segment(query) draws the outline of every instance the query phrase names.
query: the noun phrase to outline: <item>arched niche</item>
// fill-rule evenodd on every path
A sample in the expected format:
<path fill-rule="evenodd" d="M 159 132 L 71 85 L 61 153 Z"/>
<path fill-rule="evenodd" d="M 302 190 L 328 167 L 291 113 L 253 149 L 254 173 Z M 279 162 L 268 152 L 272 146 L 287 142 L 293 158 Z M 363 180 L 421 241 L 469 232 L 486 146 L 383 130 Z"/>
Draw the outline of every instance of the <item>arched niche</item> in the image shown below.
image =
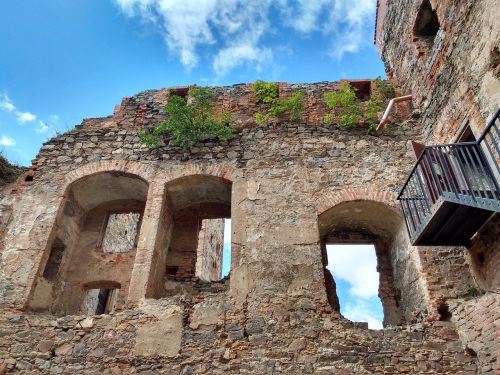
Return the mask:
<path fill-rule="evenodd" d="M 318 217 L 318 225 L 323 259 L 325 268 L 327 263 L 326 244 L 374 244 L 377 260 L 377 270 L 379 274 L 379 295 L 384 311 L 384 326 L 401 324 L 413 320 L 414 307 L 423 304 L 423 291 L 415 289 L 419 274 L 411 258 L 409 251 L 410 245 L 407 238 L 404 220 L 398 211 L 384 203 L 375 201 L 358 199 L 357 200 L 343 201 L 324 211 Z M 334 309 L 339 310 L 339 304 L 337 296 L 335 282 L 329 271 L 325 269 L 325 283 L 330 304 Z"/>
<path fill-rule="evenodd" d="M 121 172 L 110 171 L 97 173 L 82 177 L 69 185 L 64 193 L 64 197 L 47 250 L 42 259 L 29 305 L 31 309 L 49 311 L 58 315 L 80 313 L 89 285 L 97 280 L 109 280 L 120 286 L 116 292 L 116 308 L 120 308 L 125 301 L 132 271 L 141 224 L 148 193 L 148 183 L 136 175 Z"/>
<path fill-rule="evenodd" d="M 164 278 L 159 281 L 164 283 L 164 288 L 154 288 L 157 294 L 147 296 L 157 298 L 167 294 L 175 293 L 180 284 L 195 277 L 205 281 L 215 281 L 221 279 L 224 223 L 224 219 L 231 217 L 231 200 L 232 182 L 226 179 L 208 175 L 189 175 L 167 182 L 165 188 L 165 207 L 164 211 L 168 217 L 164 219 L 164 229 L 161 231 L 168 234 L 162 236 L 161 259 L 164 265 Z"/>

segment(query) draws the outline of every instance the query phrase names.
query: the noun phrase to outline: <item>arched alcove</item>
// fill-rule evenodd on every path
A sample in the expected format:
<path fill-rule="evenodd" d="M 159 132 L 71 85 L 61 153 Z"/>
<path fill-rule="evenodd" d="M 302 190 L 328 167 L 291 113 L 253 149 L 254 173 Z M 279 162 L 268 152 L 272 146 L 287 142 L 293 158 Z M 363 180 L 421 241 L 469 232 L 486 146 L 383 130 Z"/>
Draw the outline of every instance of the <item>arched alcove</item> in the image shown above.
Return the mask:
<path fill-rule="evenodd" d="M 418 272 L 412 263 L 408 251 L 409 245 L 403 219 L 396 210 L 381 202 L 366 200 L 352 200 L 339 203 L 321 213 L 318 217 L 318 225 L 325 268 L 327 259 L 326 248 L 327 244 L 374 244 L 377 261 L 377 270 L 379 274 L 379 295 L 384 311 L 384 326 L 401 324 L 412 319 L 410 311 L 417 303 L 421 303 L 423 298 L 421 291 L 413 289 L 418 278 Z M 329 300 L 333 308 L 339 311 L 339 303 L 337 295 L 335 282 L 329 271 L 325 269 L 325 283 Z M 336 260 L 330 258 L 330 263 Z"/>
<path fill-rule="evenodd" d="M 427 48 L 431 48 L 433 46 L 435 38 L 437 34 L 440 29 L 440 25 L 437 13 L 433 8 L 429 0 L 423 0 L 417 14 L 415 22 L 413 29 L 413 33 L 417 40 L 423 43 Z"/>
<path fill-rule="evenodd" d="M 106 279 L 120 286 L 114 292 L 115 302 L 112 309 L 119 308 L 125 300 L 133 266 L 142 217 L 148 193 L 148 183 L 138 176 L 121 172 L 110 171 L 97 173 L 80 178 L 67 187 L 59 214 L 53 231 L 54 236 L 42 261 L 29 307 L 36 310 L 45 310 L 57 314 L 68 314 L 79 313 L 87 309 L 82 307 L 88 294 L 89 285 L 98 280 Z"/>
<path fill-rule="evenodd" d="M 224 234 L 224 219 L 231 218 L 231 196 L 232 182 L 219 177 L 204 175 L 190 175 L 170 181 L 166 185 L 165 211 L 170 218 L 164 222 L 170 227 L 164 231 L 169 234 L 163 237 L 162 250 L 164 254 L 166 293 L 170 289 L 178 288 L 178 283 L 191 278 L 196 277 L 205 281 L 215 281 L 221 279 L 223 242 Z M 157 295 L 152 297 L 162 297 Z"/>

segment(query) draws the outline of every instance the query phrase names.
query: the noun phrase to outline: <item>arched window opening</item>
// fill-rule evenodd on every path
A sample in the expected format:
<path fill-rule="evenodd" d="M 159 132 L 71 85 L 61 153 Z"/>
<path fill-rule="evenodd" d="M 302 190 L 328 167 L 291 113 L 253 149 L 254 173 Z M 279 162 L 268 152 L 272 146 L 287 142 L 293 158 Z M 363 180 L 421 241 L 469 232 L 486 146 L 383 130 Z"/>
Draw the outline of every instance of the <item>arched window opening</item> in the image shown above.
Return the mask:
<path fill-rule="evenodd" d="M 327 298 L 334 310 L 344 313 L 346 317 L 369 322 L 371 328 L 380 328 L 381 313 L 376 301 L 380 299 L 383 312 L 383 326 L 393 326 L 414 320 L 413 315 L 421 308 L 424 297 L 420 290 L 415 290 L 414 276 L 418 275 L 418 271 L 410 259 L 409 244 L 403 219 L 396 211 L 382 203 L 371 201 L 356 200 L 343 202 L 322 213 L 318 218 Z M 348 260 L 355 263 L 350 266 Z"/>
<path fill-rule="evenodd" d="M 195 175 L 181 178 L 167 184 L 167 200 L 169 207 L 165 210 L 171 214 L 170 224 L 170 234 L 164 245 L 166 255 L 165 259 L 166 291 L 174 290 L 178 287 L 177 283 L 197 278 L 208 282 L 220 280 L 228 274 L 227 252 L 230 239 L 231 191 L 231 182 L 216 177 Z"/>
<path fill-rule="evenodd" d="M 104 313 L 121 308 L 125 301 L 127 295 L 137 247 L 137 242 L 148 192 L 148 184 L 137 176 L 119 172 L 101 172 L 81 178 L 69 186 L 66 192 L 62 210 L 56 220 L 55 233 L 56 238 L 53 242 L 41 275 L 37 278 L 29 306 L 33 310 L 49 311 L 57 315 L 76 314 L 84 311 L 89 314 Z M 89 286 L 89 282 L 97 279 L 115 280 L 117 285 L 124 285 L 121 289 L 105 286 Z M 93 301 L 97 301 L 100 297 L 99 310 Z"/>
<path fill-rule="evenodd" d="M 413 30 L 414 35 L 420 43 L 422 41 L 425 47 L 430 48 L 433 46 L 435 38 L 440 28 L 440 25 L 436 11 L 432 9 L 432 6 L 429 0 L 424 0 L 422 3 L 418 12 Z"/>

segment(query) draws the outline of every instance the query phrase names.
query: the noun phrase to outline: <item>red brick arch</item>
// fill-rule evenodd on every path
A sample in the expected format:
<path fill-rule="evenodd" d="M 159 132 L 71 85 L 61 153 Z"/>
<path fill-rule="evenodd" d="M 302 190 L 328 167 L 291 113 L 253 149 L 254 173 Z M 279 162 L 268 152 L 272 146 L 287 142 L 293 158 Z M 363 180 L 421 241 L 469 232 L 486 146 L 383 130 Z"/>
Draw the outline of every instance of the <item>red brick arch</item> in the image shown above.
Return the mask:
<path fill-rule="evenodd" d="M 85 164 L 80 166 L 65 175 L 65 188 L 74 182 L 82 178 L 103 172 L 121 172 L 140 177 L 148 183 L 152 181 L 158 168 L 157 166 L 149 165 L 136 161 L 114 160 L 105 160 L 107 161 L 102 161 Z"/>
<path fill-rule="evenodd" d="M 319 198 L 316 203 L 316 209 L 318 216 L 326 211 L 342 202 L 360 200 L 368 200 L 383 203 L 395 210 L 400 211 L 396 198 L 397 198 L 397 193 L 362 187 L 355 187 L 342 190 L 330 192 Z"/>
<path fill-rule="evenodd" d="M 68 186 L 74 182 L 84 177 L 103 172 L 121 172 L 140 177 L 149 184 L 154 181 L 160 180 L 166 182 L 182 177 L 193 175 L 207 175 L 222 178 L 231 181 L 234 179 L 235 170 L 233 166 L 225 164 L 208 165 L 189 163 L 172 166 L 161 166 L 160 163 L 148 164 L 138 161 L 112 160 L 106 160 L 85 164 L 78 167 L 65 175 L 65 181 L 62 190 L 65 191 Z"/>
<path fill-rule="evenodd" d="M 235 170 L 233 166 L 225 164 L 210 165 L 192 164 L 185 164 L 187 165 L 177 166 L 173 167 L 166 170 L 163 176 L 163 181 L 168 182 L 184 177 L 196 175 L 201 175 L 218 177 L 225 180 L 232 181 L 234 180 Z"/>

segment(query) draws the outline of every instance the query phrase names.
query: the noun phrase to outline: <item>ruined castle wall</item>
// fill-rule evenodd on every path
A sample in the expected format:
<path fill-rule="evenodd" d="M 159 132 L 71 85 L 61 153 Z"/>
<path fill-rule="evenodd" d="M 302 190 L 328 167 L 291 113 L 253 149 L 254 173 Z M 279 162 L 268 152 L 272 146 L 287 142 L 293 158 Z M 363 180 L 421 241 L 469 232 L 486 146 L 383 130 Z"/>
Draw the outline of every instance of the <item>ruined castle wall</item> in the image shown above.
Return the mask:
<path fill-rule="evenodd" d="M 461 341 L 470 353 L 478 357 L 479 369 L 479 373 L 486 374 L 497 374 L 500 370 L 500 348 L 498 340 L 498 333 L 500 318 L 500 298 L 498 294 L 489 293 L 477 298 L 459 299 L 450 303 L 451 320 L 456 325 Z"/>
<path fill-rule="evenodd" d="M 414 106 L 422 111 L 421 126 L 426 137 L 426 143 L 450 143 L 467 120 L 477 138 L 485 127 L 487 117 L 497 111 L 500 102 L 499 57 L 500 26 L 497 20 L 500 15 L 496 0 L 487 0 L 451 2 L 430 0 L 431 7 L 436 11 L 440 26 L 432 44 L 426 44 L 415 32 L 414 27 L 418 23 L 417 16 L 423 0 L 399 0 L 393 1 L 379 0 L 376 42 L 389 76 L 397 80 L 401 86 L 403 94 L 412 94 Z"/>
<path fill-rule="evenodd" d="M 335 373 L 344 374 L 395 373 L 462 374 L 472 375 L 476 373 L 474 358 L 465 354 L 450 323 L 438 322 L 405 328 L 393 328 L 382 331 L 367 330 L 365 324 L 356 324 L 333 318 L 319 308 L 297 300 L 270 300 L 268 304 L 250 302 L 245 308 L 232 304 L 231 300 L 212 289 L 178 300 L 160 302 L 155 306 L 144 307 L 145 311 L 126 311 L 116 314 L 91 317 L 69 316 L 57 319 L 41 315 L 25 315 L 8 312 L 1 315 L 0 328 L 3 334 L 0 339 L 1 361 L 0 368 L 9 372 L 32 371 L 36 373 L 127 374 L 153 374 L 157 373 L 178 374 L 312 374 L 325 375 Z M 294 310 L 289 310 L 289 304 L 294 304 Z"/>
<path fill-rule="evenodd" d="M 390 77 L 398 81 L 404 94 L 412 94 L 415 106 L 420 110 L 423 135 L 426 144 L 455 142 L 463 129 L 469 125 L 477 140 L 481 134 L 490 116 L 497 111 L 500 102 L 499 57 L 498 47 L 500 39 L 499 9 L 496 1 L 490 0 L 452 2 L 430 0 L 430 6 L 435 12 L 441 26 L 432 43 L 425 43 L 415 30 L 423 0 L 399 0 L 393 1 L 379 0 L 378 19 L 384 22 L 377 25 L 375 40 Z M 456 323 L 461 338 L 472 343 L 472 347 L 481 348 L 478 357 L 483 373 L 497 373 L 500 368 L 493 358 L 498 358 L 499 339 L 491 323 L 498 320 L 498 275 L 500 270 L 498 232 L 499 225 L 497 219 L 489 222 L 474 236 L 468 248 L 419 248 L 420 257 L 430 293 L 430 304 L 436 307 L 441 303 L 445 316 L 451 312 L 451 320 Z M 467 271 L 473 269 L 472 275 Z M 450 312 L 445 311 L 451 306 Z"/>
<path fill-rule="evenodd" d="M 446 322 L 380 331 L 368 331 L 365 324 L 353 324 L 340 317 L 328 303 L 325 286 L 318 216 L 343 202 L 377 202 L 402 220 L 394 198 L 414 161 L 406 146 L 407 139 L 421 139 L 414 123 L 404 123 L 376 135 L 368 135 L 366 128 L 341 129 L 335 126 L 302 122 L 295 124 L 280 122 L 261 127 L 243 125 L 234 139 L 226 142 L 206 141 L 184 150 L 168 145 L 152 150 L 139 143 L 136 130 L 153 124 L 161 95 L 153 91 L 125 100 L 113 117 L 85 122 L 83 126 L 53 139 L 43 147 L 32 170 L 33 181 L 21 181 L 13 204 L 12 219 L 7 229 L 0 267 L 1 303 L 6 309 L 24 308 L 48 256 L 60 210 L 67 198 L 65 194 L 87 178 L 105 175 L 106 186 L 118 186 L 130 195 L 141 186 L 127 190 L 130 183 L 118 183 L 120 179 L 141 180 L 148 186 L 140 195 L 147 196 L 125 304 L 130 310 L 97 318 L 87 319 L 70 316 L 54 320 L 38 314 L 19 312 L 5 315 L 5 334 L 0 340 L 5 366 L 9 368 L 38 368 L 69 372 L 154 371 L 165 370 L 174 373 L 265 373 L 280 372 L 325 374 L 343 369 L 352 373 L 366 373 L 375 371 L 447 373 L 475 372 L 474 359 L 465 353 L 451 325 Z M 166 186 L 185 176 L 206 176 L 231 184 L 232 266 L 229 285 L 211 283 L 208 295 L 192 289 L 189 279 L 182 283 L 168 278 L 166 264 L 175 224 L 175 202 Z M 405 227 L 392 228 L 403 237 L 394 245 L 402 255 L 399 270 L 393 270 L 394 283 L 405 295 L 403 311 L 428 304 L 430 294 L 416 249 L 405 244 Z M 255 109 L 251 101 L 251 90 L 235 87 L 226 90 L 244 90 L 232 100 L 242 106 L 242 118 Z M 321 98 L 325 85 L 305 85 L 309 98 Z M 26 329 L 27 320 L 32 327 L 61 324 L 61 329 Z M 399 278 L 405 268 L 414 275 L 402 283 Z M 318 107 L 309 103 L 305 113 L 318 115 Z M 99 364 L 99 370 L 89 369 L 88 358 Z M 414 294 L 408 294 L 417 282 L 421 285 Z M 355 204 L 349 217 L 355 219 Z"/>

